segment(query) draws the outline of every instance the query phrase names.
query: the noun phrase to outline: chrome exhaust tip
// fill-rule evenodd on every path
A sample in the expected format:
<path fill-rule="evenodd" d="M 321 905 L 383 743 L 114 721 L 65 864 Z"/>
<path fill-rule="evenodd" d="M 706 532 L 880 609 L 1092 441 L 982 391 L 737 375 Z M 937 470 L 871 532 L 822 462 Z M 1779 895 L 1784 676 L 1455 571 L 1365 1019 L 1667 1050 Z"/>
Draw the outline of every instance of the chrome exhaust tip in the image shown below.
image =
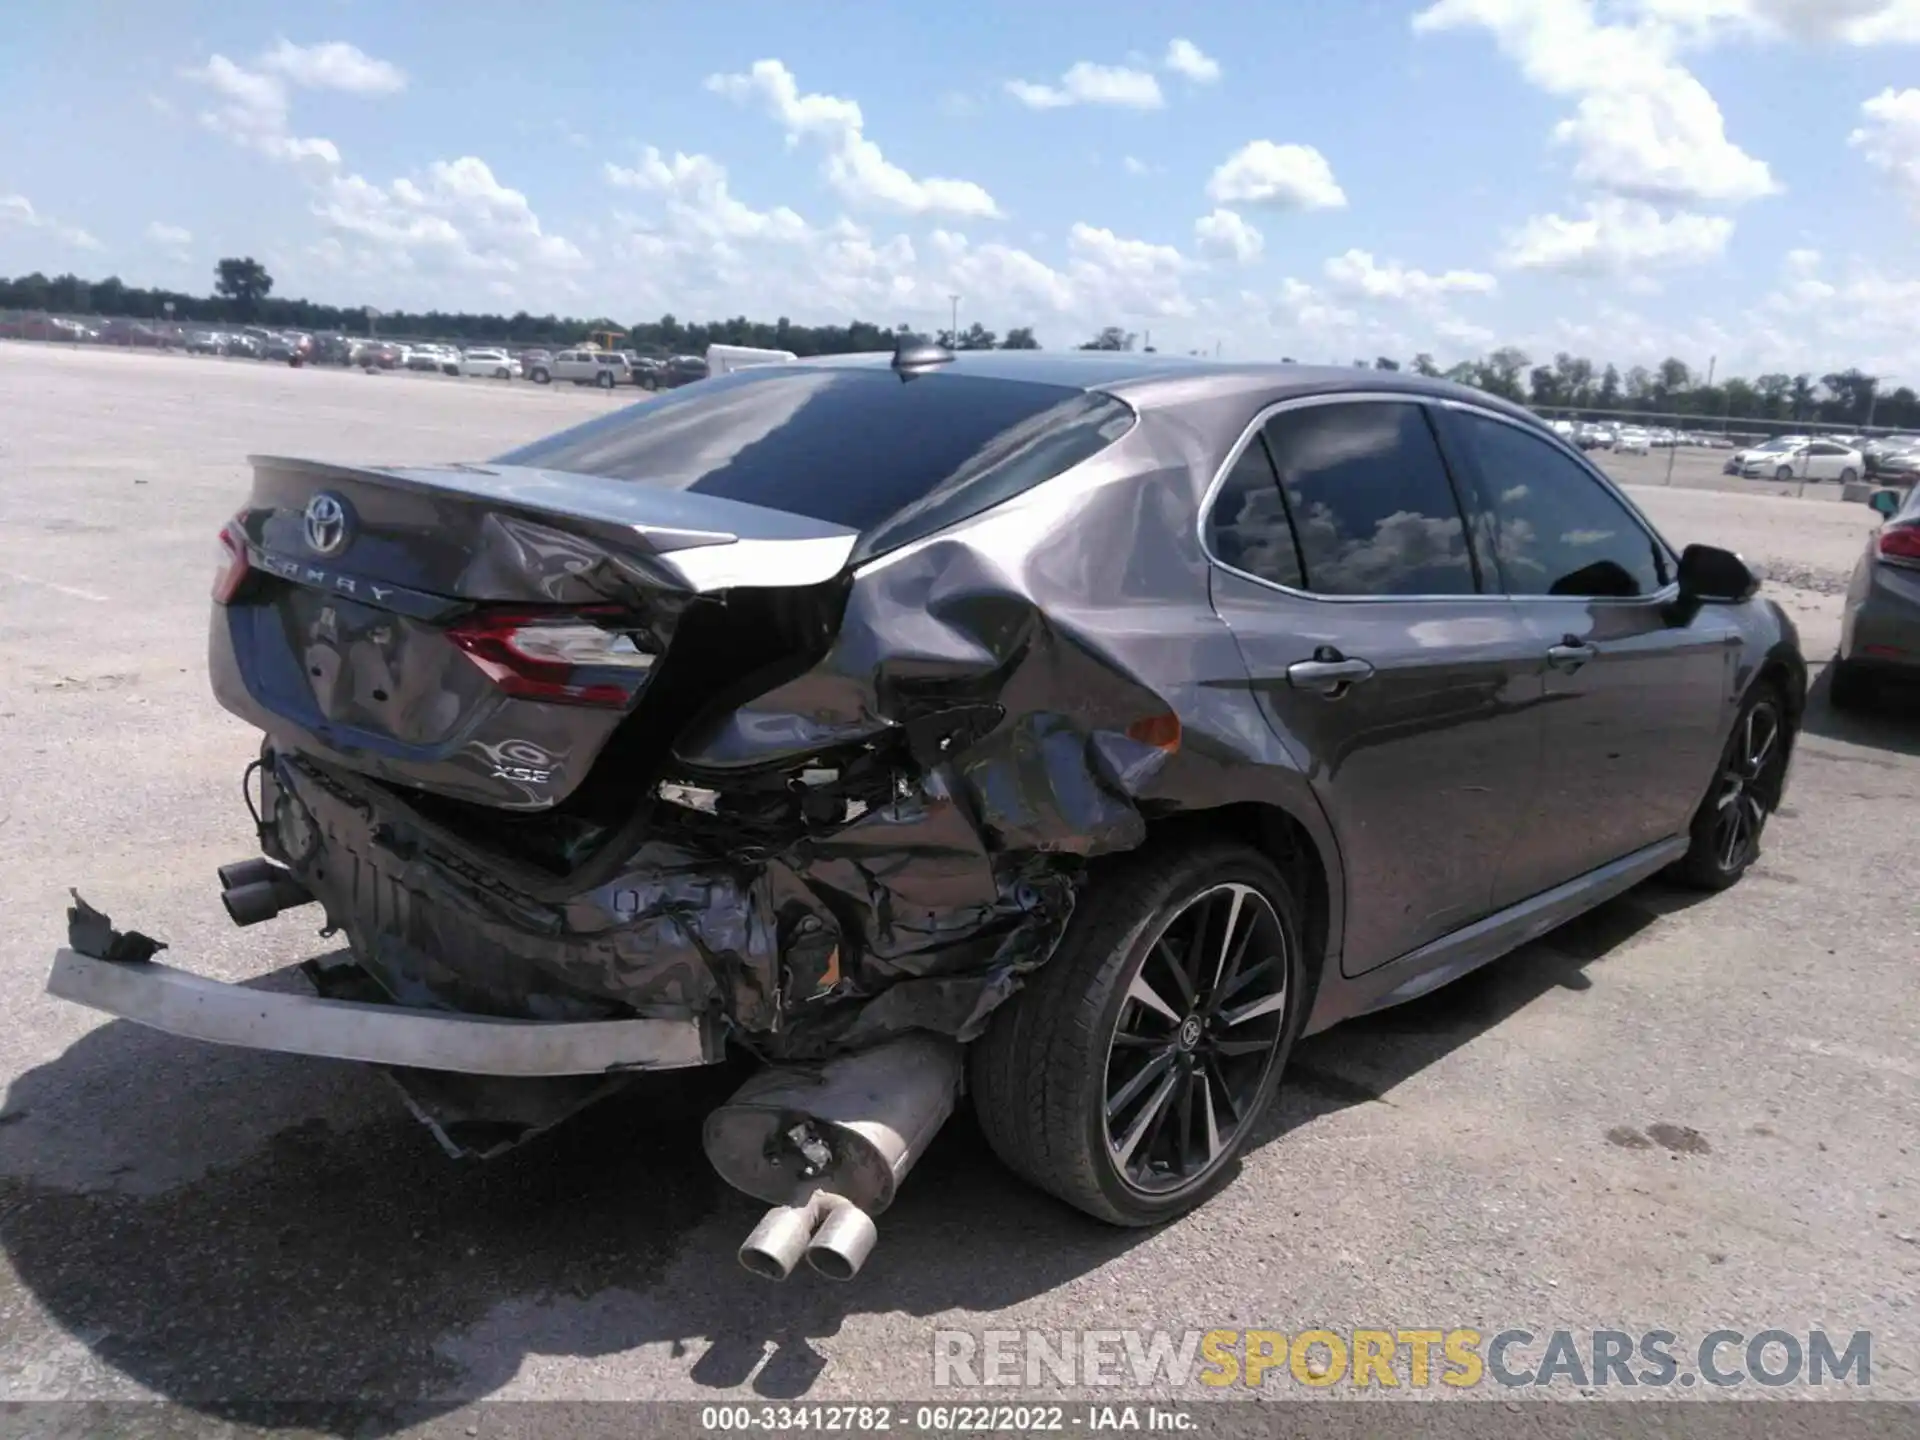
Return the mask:
<path fill-rule="evenodd" d="M 877 1242 L 877 1228 L 872 1216 L 849 1201 L 831 1208 L 815 1232 L 806 1252 L 807 1261 L 815 1271 L 832 1280 L 849 1281 L 858 1274 Z"/>
<path fill-rule="evenodd" d="M 818 1219 L 809 1206 L 775 1206 L 766 1213 L 739 1249 L 738 1256 L 741 1264 L 750 1272 L 765 1279 L 783 1281 L 789 1277 L 806 1252 Z"/>

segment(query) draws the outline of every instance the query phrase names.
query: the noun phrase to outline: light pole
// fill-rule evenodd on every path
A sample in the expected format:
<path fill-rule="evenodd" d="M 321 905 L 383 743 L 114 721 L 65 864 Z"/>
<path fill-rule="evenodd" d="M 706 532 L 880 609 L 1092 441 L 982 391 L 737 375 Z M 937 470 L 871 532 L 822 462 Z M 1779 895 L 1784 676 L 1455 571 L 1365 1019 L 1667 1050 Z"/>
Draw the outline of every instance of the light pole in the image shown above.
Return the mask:
<path fill-rule="evenodd" d="M 1898 376 L 1888 375 L 1870 377 L 1871 385 L 1869 393 L 1869 406 L 1863 428 L 1870 433 L 1872 427 L 1874 414 L 1877 407 L 1877 397 L 1879 384 L 1883 381 L 1898 379 Z"/>
<path fill-rule="evenodd" d="M 955 293 L 949 296 L 951 304 L 950 337 L 950 344 L 957 349 L 959 341 L 957 326 L 957 308 L 960 296 Z"/>

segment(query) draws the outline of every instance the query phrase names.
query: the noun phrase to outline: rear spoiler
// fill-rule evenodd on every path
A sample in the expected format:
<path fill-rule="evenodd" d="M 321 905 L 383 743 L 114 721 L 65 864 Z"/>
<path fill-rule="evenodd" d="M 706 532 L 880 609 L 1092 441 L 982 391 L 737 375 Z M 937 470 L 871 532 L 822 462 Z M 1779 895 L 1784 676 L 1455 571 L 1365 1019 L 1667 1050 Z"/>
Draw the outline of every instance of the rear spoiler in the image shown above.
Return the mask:
<path fill-rule="evenodd" d="M 376 486 L 468 500 L 477 508 L 555 523 L 646 557 L 693 594 L 736 588 L 802 587 L 823 583 L 840 575 L 852 554 L 859 532 L 808 517 L 714 496 L 597 475 L 493 463 L 467 463 L 411 467 L 351 466 L 281 456 L 251 455 L 257 499 L 282 476 L 305 492 L 316 485 Z"/>

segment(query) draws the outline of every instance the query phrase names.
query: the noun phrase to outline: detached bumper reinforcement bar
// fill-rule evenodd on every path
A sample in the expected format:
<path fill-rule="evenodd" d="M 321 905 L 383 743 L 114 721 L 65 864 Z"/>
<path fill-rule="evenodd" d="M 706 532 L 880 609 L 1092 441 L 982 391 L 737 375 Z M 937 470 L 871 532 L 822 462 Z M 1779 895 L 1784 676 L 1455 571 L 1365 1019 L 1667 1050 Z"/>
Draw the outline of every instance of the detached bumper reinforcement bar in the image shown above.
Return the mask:
<path fill-rule="evenodd" d="M 703 1021 L 644 1018 L 585 1022 L 520 1021 L 260 990 L 211 980 L 157 963 L 121 963 L 95 959 L 64 948 L 58 951 L 46 987 L 49 994 L 167 1033 L 217 1044 L 426 1070 L 509 1077 L 559 1076 L 699 1066 L 722 1058 L 719 1036 Z"/>

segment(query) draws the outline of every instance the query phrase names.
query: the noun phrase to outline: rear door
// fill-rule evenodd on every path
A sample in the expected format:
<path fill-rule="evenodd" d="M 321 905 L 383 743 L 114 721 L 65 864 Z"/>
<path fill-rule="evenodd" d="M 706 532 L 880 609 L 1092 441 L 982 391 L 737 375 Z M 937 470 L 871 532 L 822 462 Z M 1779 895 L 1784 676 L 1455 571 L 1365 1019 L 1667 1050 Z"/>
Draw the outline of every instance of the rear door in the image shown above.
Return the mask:
<path fill-rule="evenodd" d="M 1496 887 L 1496 904 L 1513 903 L 1685 830 L 1708 785 L 1725 725 L 1740 636 L 1720 607 L 1701 607 L 1689 616 L 1675 604 L 1674 556 L 1610 483 L 1576 454 L 1522 421 L 1451 403 L 1437 411 L 1460 473 L 1470 482 L 1469 502 L 1485 515 L 1496 573 L 1530 628 L 1544 693 L 1544 757 L 1538 789 Z"/>
<path fill-rule="evenodd" d="M 1375 967 L 1489 913 L 1493 879 L 1513 828 L 1532 806 L 1539 752 L 1540 647 L 1509 599 L 1483 589 L 1458 500 L 1423 406 L 1401 397 L 1357 395 L 1285 402 L 1244 438 L 1203 517 L 1215 607 L 1239 642 L 1261 711 L 1307 772 L 1337 835 L 1347 884 L 1344 970 L 1351 975 Z"/>

